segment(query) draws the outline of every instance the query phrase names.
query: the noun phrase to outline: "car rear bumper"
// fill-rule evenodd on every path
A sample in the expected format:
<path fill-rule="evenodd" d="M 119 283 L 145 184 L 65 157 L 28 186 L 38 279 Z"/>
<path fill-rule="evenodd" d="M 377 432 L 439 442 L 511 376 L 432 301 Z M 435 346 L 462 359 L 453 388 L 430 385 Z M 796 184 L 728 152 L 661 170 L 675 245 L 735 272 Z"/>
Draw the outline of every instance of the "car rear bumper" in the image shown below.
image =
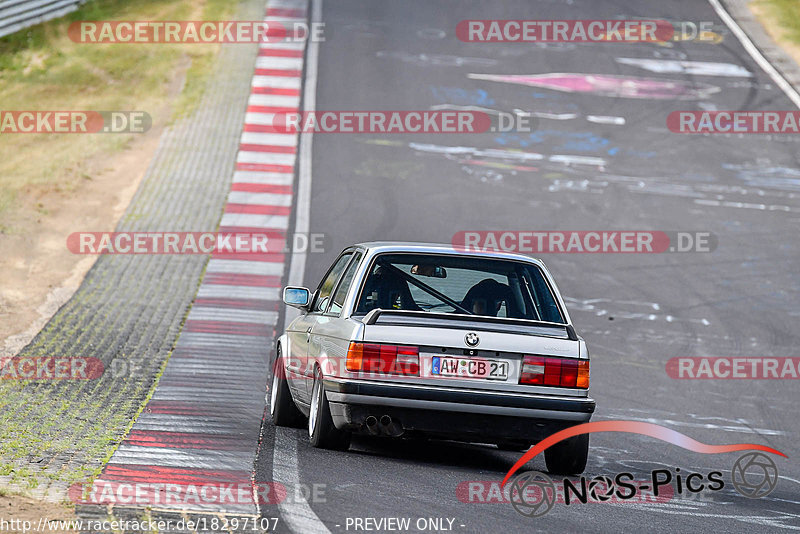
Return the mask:
<path fill-rule="evenodd" d="M 379 418 L 388 414 L 405 432 L 414 432 L 458 439 L 486 439 L 491 442 L 514 439 L 537 440 L 564 428 L 589 421 L 595 408 L 595 400 L 581 397 L 551 397 L 401 384 L 357 380 L 325 379 L 324 384 L 334 423 L 338 428 L 358 432 L 366 432 L 365 419 L 371 415 Z"/>

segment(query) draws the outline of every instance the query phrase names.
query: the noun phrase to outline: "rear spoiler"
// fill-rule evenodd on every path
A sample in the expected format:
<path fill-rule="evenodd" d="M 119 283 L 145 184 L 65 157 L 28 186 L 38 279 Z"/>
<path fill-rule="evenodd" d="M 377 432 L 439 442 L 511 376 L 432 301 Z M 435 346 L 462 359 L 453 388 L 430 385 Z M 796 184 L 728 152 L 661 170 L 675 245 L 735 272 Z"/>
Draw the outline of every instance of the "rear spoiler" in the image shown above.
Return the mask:
<path fill-rule="evenodd" d="M 381 316 L 393 316 L 442 319 L 447 320 L 464 320 L 494 324 L 557 328 L 565 328 L 569 340 L 577 341 L 578 337 L 574 328 L 571 324 L 565 324 L 524 319 L 508 318 L 485 316 L 443 313 L 403 310 L 390 310 L 377 308 L 367 313 L 361 321 L 366 325 L 372 325 L 376 323 Z"/>

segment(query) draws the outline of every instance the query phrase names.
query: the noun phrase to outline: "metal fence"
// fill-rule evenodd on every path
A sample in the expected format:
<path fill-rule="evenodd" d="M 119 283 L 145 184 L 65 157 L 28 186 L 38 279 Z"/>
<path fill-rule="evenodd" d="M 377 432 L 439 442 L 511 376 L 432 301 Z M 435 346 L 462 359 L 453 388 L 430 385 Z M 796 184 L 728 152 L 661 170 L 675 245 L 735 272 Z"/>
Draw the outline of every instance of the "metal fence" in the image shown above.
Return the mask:
<path fill-rule="evenodd" d="M 16 32 L 26 27 L 54 18 L 59 17 L 74 10 L 86 0 L 0 0 L 0 37 Z"/>

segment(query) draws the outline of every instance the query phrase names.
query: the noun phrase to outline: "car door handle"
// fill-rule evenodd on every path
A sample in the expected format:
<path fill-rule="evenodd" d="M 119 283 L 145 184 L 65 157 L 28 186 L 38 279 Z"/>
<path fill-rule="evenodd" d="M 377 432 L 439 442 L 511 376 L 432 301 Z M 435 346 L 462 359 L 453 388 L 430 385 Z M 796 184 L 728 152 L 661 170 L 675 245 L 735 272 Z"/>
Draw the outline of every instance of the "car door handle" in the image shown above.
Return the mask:
<path fill-rule="evenodd" d="M 310 336 L 312 329 L 312 327 L 310 327 L 306 330 L 307 338 L 307 342 L 310 342 Z"/>

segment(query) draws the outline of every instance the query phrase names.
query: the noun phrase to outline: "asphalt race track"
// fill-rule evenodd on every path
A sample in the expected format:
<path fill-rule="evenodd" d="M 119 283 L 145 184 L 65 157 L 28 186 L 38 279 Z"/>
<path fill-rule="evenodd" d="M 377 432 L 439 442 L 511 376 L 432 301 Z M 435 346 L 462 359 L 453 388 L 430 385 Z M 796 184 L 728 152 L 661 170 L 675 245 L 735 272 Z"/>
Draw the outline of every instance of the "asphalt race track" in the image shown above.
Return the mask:
<path fill-rule="evenodd" d="M 13 358 L 0 359 L 0 534 L 7 513 L 41 514 L 39 532 L 58 511 L 77 521 L 70 532 L 143 532 L 145 527 L 95 528 L 86 520 L 203 520 L 202 525 L 150 528 L 162 532 L 275 532 L 301 534 L 385 532 L 471 533 L 564 532 L 778 532 L 800 529 L 799 307 L 800 133 L 684 133 L 677 118 L 719 112 L 781 112 L 800 121 L 800 66 L 782 56 L 742 0 L 241 0 L 229 4 L 226 25 L 268 23 L 273 41 L 237 35 L 212 54 L 192 56 L 188 37 L 170 44 L 188 46 L 165 63 L 187 71 L 159 82 L 180 106 L 185 93 L 195 103 L 174 121 L 152 114 L 160 125 L 139 147 L 149 164 L 116 229 L 117 234 L 209 236 L 216 245 L 199 251 L 158 249 L 89 251 L 98 257 L 78 286 L 53 312 L 39 331 Z M 573 251 L 571 241 L 534 254 L 546 263 L 592 356 L 590 397 L 597 401 L 588 464 L 582 476 L 552 477 L 556 499 L 543 507 L 518 498 L 525 483 L 547 484 L 544 455 L 502 450 L 493 443 L 355 436 L 348 452 L 311 447 L 307 430 L 274 426 L 269 409 L 276 341 L 298 312 L 282 301 L 282 286 L 314 287 L 344 247 L 377 240 L 463 245 L 466 235 L 478 235 L 480 248 L 535 244 L 533 232 L 557 232 L 574 237 L 645 232 L 667 238 L 656 251 Z M 659 42 L 479 42 L 468 39 L 468 21 L 662 21 L 674 33 Z M 471 112 L 492 124 L 478 133 L 307 132 L 281 128 L 278 116 L 300 112 Z M 0 78 L 17 59 L 34 65 L 30 80 L 49 84 L 36 43 L 66 42 L 64 26 L 95 13 L 89 3 L 29 34 L 0 41 Z M 48 362 L 94 361 L 94 376 L 39 376 Z M 564 387 L 581 388 L 585 365 L 546 362 Z M 268 236 L 267 250 L 219 246 L 224 233 Z M 170 9 L 216 17 L 221 3 L 172 0 Z M 49 49 L 44 57 L 95 76 L 91 55 L 63 58 Z M 528 384 L 506 381 L 513 393 L 489 396 L 490 409 L 507 410 Z M 100 2 L 113 14 L 150 13 L 149 2 Z M 506 313 L 522 304 L 520 277 L 511 276 L 505 289 Z M 68 252 L 82 255 L 87 228 L 64 229 Z M 452 309 L 476 312 L 481 280 Z M 123 42 L 109 44 L 107 65 L 116 65 Z M 10 119 L 34 112 L 0 111 L 0 134 Z M 408 352 L 392 347 L 399 365 L 411 365 Z M 419 261 L 420 276 L 446 277 Z M 541 405 L 564 407 L 565 399 L 551 396 Z M 540 356 L 565 354 L 548 342 Z M 310 33 L 280 32 L 312 22 Z M 403 340 L 362 339 L 366 343 L 405 344 Z M 314 439 L 337 437 L 318 425 Z M 198 73 L 188 65 L 213 57 Z M 478 343 L 463 333 L 467 354 Z M 0 31 L 11 11 L 0 7 Z M 110 195 L 98 181 L 91 193 Z"/>
<path fill-rule="evenodd" d="M 315 134 L 310 157 L 299 161 L 302 188 L 303 167 L 313 169 L 308 206 L 299 192 L 296 209 L 310 212 L 309 232 L 326 234 L 326 251 L 305 257 L 304 284 L 312 288 L 341 249 L 352 243 L 377 239 L 451 243 L 454 233 L 467 230 L 648 230 L 712 232 L 719 243 L 713 252 L 649 254 L 547 254 L 542 256 L 558 282 L 578 331 L 588 342 L 593 361 L 591 393 L 599 405 L 593 420 L 622 419 L 658 423 L 706 444 L 759 443 L 783 451 L 789 458 L 775 457 L 780 481 L 772 494 L 755 500 L 742 497 L 729 482 L 738 453 L 701 454 L 658 440 L 633 434 L 593 433 L 586 477 L 632 472 L 637 480 L 649 480 L 653 469 L 705 473 L 721 471 L 726 484 L 722 490 L 676 494 L 668 502 L 557 504 L 545 517 L 524 517 L 506 502 L 466 502 L 459 483 L 501 480 L 520 455 L 486 445 L 431 441 L 393 442 L 359 439 L 347 453 L 312 449 L 304 431 L 264 426 L 256 470 L 256 480 L 296 480 L 307 489 L 320 484 L 324 495 L 261 508 L 264 517 L 283 517 L 278 530 L 301 532 L 355 532 L 354 518 L 411 518 L 411 532 L 419 519 L 440 518 L 456 532 L 615 532 L 644 529 L 651 531 L 771 532 L 800 529 L 800 480 L 796 383 L 791 380 L 675 380 L 664 371 L 668 359 L 682 356 L 781 357 L 796 355 L 798 310 L 797 227 L 800 215 L 797 137 L 759 135 L 684 135 L 668 131 L 665 117 L 674 110 L 791 110 L 795 105 L 745 49 L 707 1 L 671 1 L 549 0 L 364 2 L 336 0 L 320 6 L 327 39 L 318 45 L 316 110 L 412 110 L 480 108 L 510 112 L 518 108 L 539 113 L 532 133 L 434 134 Z M 711 22 L 720 39 L 656 44 L 538 44 L 468 43 L 457 40 L 455 26 L 464 19 L 615 19 L 620 18 Z M 619 76 L 628 80 L 586 92 L 496 81 L 490 75 L 545 75 L 551 73 Z M 640 78 L 668 81 L 689 91 L 684 101 L 666 89 L 633 98 L 630 90 Z M 704 62 L 700 68 L 660 69 L 668 61 Z M 545 471 L 543 459 L 538 456 L 526 468 Z M 520 159 L 520 152 L 542 154 L 540 159 Z M 704 63 L 725 64 L 716 71 Z"/>

